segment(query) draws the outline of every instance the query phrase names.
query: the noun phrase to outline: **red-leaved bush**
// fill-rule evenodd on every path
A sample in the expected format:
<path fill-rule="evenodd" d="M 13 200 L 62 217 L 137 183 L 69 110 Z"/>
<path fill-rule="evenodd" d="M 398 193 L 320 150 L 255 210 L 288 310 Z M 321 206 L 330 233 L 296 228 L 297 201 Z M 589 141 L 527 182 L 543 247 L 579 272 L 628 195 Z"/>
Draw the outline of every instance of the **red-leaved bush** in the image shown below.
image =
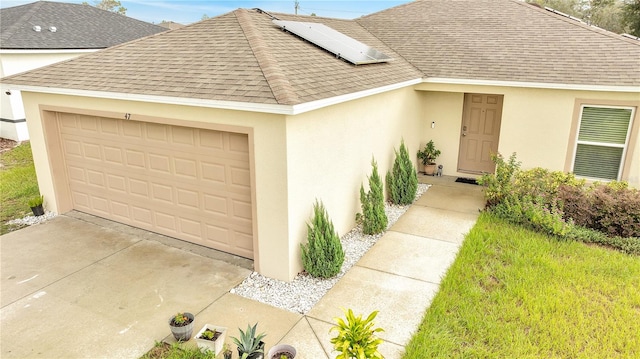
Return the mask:
<path fill-rule="evenodd" d="M 612 236 L 629 237 L 640 237 L 640 191 L 617 182 L 606 184 L 595 184 L 588 188 L 583 188 L 575 186 L 560 186 L 558 195 L 563 204 L 563 214 L 565 219 L 572 219 L 575 224 L 600 231 Z"/>

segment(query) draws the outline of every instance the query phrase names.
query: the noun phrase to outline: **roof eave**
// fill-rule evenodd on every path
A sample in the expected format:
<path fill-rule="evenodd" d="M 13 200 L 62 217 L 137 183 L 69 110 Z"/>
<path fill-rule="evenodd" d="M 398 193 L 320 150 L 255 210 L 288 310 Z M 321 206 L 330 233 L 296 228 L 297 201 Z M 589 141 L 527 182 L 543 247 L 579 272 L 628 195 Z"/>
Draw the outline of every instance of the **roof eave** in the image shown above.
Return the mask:
<path fill-rule="evenodd" d="M 96 52 L 105 48 L 88 48 L 66 49 L 28 49 L 6 48 L 0 48 L 0 53 L 5 54 L 48 54 L 53 53 L 57 54 L 72 53 L 85 53 Z"/>
<path fill-rule="evenodd" d="M 431 84 L 444 84 L 467 85 L 489 86 L 506 87 L 530 88 L 543 89 L 566 90 L 592 91 L 607 92 L 640 93 L 640 86 L 626 86 L 604 85 L 578 84 L 551 83 L 529 82 L 508 81 L 490 80 L 463 79 L 455 78 L 449 78 L 427 77 L 421 82 Z"/>
<path fill-rule="evenodd" d="M 213 100 L 150 95 L 119 93 L 85 90 L 14 84 L 7 82 L 3 83 L 3 87 L 28 92 L 98 98 L 104 99 L 119 100 L 190 106 L 264 113 L 288 115 L 295 115 L 381 93 L 387 92 L 421 83 L 421 77 L 403 82 L 366 90 L 309 102 L 292 105 L 270 104 L 251 103 L 247 102 Z"/>

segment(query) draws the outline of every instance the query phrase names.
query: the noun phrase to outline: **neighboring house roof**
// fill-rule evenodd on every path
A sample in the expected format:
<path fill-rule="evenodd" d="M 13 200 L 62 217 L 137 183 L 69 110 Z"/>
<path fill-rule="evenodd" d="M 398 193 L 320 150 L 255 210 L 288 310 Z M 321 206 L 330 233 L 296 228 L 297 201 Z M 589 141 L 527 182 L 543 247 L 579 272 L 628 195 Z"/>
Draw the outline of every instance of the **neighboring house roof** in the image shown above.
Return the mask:
<path fill-rule="evenodd" d="M 100 49 L 105 48 L 164 31 L 165 28 L 87 5 L 42 1 L 29 4 L 1 9 L 0 14 L 0 49 Z M 35 25 L 41 27 L 39 32 L 34 30 Z"/>
<path fill-rule="evenodd" d="M 139 95 L 273 105 L 295 105 L 426 79 L 438 78 L 500 81 L 623 87 L 640 86 L 640 43 L 602 30 L 594 29 L 544 10 L 513 0 L 423 0 L 410 3 L 355 20 L 273 14 L 280 19 L 322 23 L 375 48 L 394 58 L 392 62 L 355 66 L 277 27 L 266 12 L 242 9 L 181 28 L 114 47 L 69 61 L 5 79 L 15 85 Z"/>
<path fill-rule="evenodd" d="M 600 29 L 517 0 L 424 0 L 415 1 L 360 18 L 358 22 L 424 72 L 426 77 L 523 82 L 626 86 L 640 86 L 640 42 Z"/>
<path fill-rule="evenodd" d="M 185 25 L 171 21 L 163 21 L 158 24 L 158 25 L 165 28 L 170 29 L 177 29 L 185 26 Z"/>

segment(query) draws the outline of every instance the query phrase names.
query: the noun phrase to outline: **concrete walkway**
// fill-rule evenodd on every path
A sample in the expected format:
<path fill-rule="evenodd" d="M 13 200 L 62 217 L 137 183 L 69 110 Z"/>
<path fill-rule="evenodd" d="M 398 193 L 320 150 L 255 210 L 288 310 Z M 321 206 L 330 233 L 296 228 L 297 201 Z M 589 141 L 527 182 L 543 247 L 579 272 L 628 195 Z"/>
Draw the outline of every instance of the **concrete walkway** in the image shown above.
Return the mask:
<path fill-rule="evenodd" d="M 168 314 L 187 309 L 196 315 L 195 331 L 207 323 L 228 327 L 231 335 L 237 335 L 237 328 L 258 322 L 258 331 L 267 333 L 266 348 L 278 343 L 293 344 L 298 350 L 297 359 L 335 358 L 330 342 L 333 318 L 342 316 L 341 308 L 349 308 L 366 315 L 376 309 L 380 312 L 374 323 L 384 329 L 380 350 L 387 359 L 401 358 L 405 346 L 417 328 L 447 269 L 453 261 L 465 235 L 472 227 L 484 202 L 479 186 L 456 183 L 452 177 L 421 177 L 421 182 L 434 184 L 376 244 L 320 301 L 306 316 L 279 309 L 229 293 L 229 289 L 240 283 L 250 272 L 250 263 L 215 251 L 202 250 L 179 241 L 164 245 L 172 239 L 94 218 L 60 216 L 49 223 L 24 229 L 1 237 L 1 299 L 0 358 L 92 358 L 99 357 L 138 358 L 151 348 L 156 340 L 173 341 L 166 324 Z M 192 339 L 184 345 L 196 345 Z"/>

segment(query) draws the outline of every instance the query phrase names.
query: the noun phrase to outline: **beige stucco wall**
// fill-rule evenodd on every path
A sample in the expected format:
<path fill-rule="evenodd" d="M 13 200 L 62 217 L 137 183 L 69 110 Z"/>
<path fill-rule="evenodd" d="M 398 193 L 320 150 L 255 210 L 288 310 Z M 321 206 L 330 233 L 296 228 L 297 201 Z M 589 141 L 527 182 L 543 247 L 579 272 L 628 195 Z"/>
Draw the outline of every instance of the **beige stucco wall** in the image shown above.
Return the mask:
<path fill-rule="evenodd" d="M 285 263 L 295 261 L 280 254 L 289 252 L 281 250 L 289 245 L 288 240 L 289 231 L 287 213 L 288 200 L 287 193 L 287 174 L 285 122 L 282 115 L 274 115 L 236 111 L 221 110 L 183 106 L 154 104 L 138 102 L 85 98 L 69 96 L 39 94 L 23 92 L 24 103 L 31 140 L 39 186 L 49 210 L 58 211 L 52 176 L 52 170 L 46 150 L 42 128 L 41 109 L 51 105 L 57 108 L 68 108 L 70 113 L 75 109 L 88 109 L 95 111 L 130 113 L 132 120 L 152 121 L 156 118 L 171 124 L 178 124 L 182 121 L 230 126 L 240 126 L 252 129 L 254 150 L 251 161 L 255 187 L 254 220 L 254 232 L 257 236 L 258 247 L 254 249 L 257 270 L 270 277 L 286 280 L 290 279 L 290 268 Z"/>
<path fill-rule="evenodd" d="M 296 265 L 291 268 L 291 277 L 302 270 L 299 243 L 306 242 L 306 223 L 311 220 L 315 198 L 323 202 L 339 234 L 343 235 L 355 226 L 355 213 L 360 212 L 359 190 L 362 183 L 368 189 L 367 177 L 371 172 L 371 158 L 375 156 L 383 181 L 386 172 L 392 165 L 395 157 L 393 149 L 398 149 L 403 138 L 410 154 L 417 152 L 422 136 L 424 123 L 421 119 L 421 95 L 410 88 L 405 88 L 333 106 L 287 118 L 288 194 L 290 246 L 289 255 L 296 259 Z"/>
<path fill-rule="evenodd" d="M 599 92 L 591 91 L 537 89 L 511 87 L 420 84 L 415 87 L 422 92 L 425 104 L 423 117 L 428 124 L 424 131 L 426 140 L 432 139 L 443 152 L 437 162 L 444 165 L 444 173 L 448 175 L 461 176 L 470 176 L 457 171 L 457 164 L 464 93 L 503 94 L 504 100 L 499 145 L 499 152 L 507 156 L 516 151 L 518 160 L 522 161 L 522 168 L 544 167 L 553 170 L 565 170 L 572 122 L 574 118 L 574 110 L 577 99 L 586 99 L 596 101 L 616 101 L 635 102 L 640 108 L 640 93 Z M 631 161 L 627 179 L 633 186 L 640 187 L 640 144 L 637 135 L 629 140 L 634 153 L 629 153 Z M 436 122 L 435 128 L 429 127 L 432 121 Z"/>

